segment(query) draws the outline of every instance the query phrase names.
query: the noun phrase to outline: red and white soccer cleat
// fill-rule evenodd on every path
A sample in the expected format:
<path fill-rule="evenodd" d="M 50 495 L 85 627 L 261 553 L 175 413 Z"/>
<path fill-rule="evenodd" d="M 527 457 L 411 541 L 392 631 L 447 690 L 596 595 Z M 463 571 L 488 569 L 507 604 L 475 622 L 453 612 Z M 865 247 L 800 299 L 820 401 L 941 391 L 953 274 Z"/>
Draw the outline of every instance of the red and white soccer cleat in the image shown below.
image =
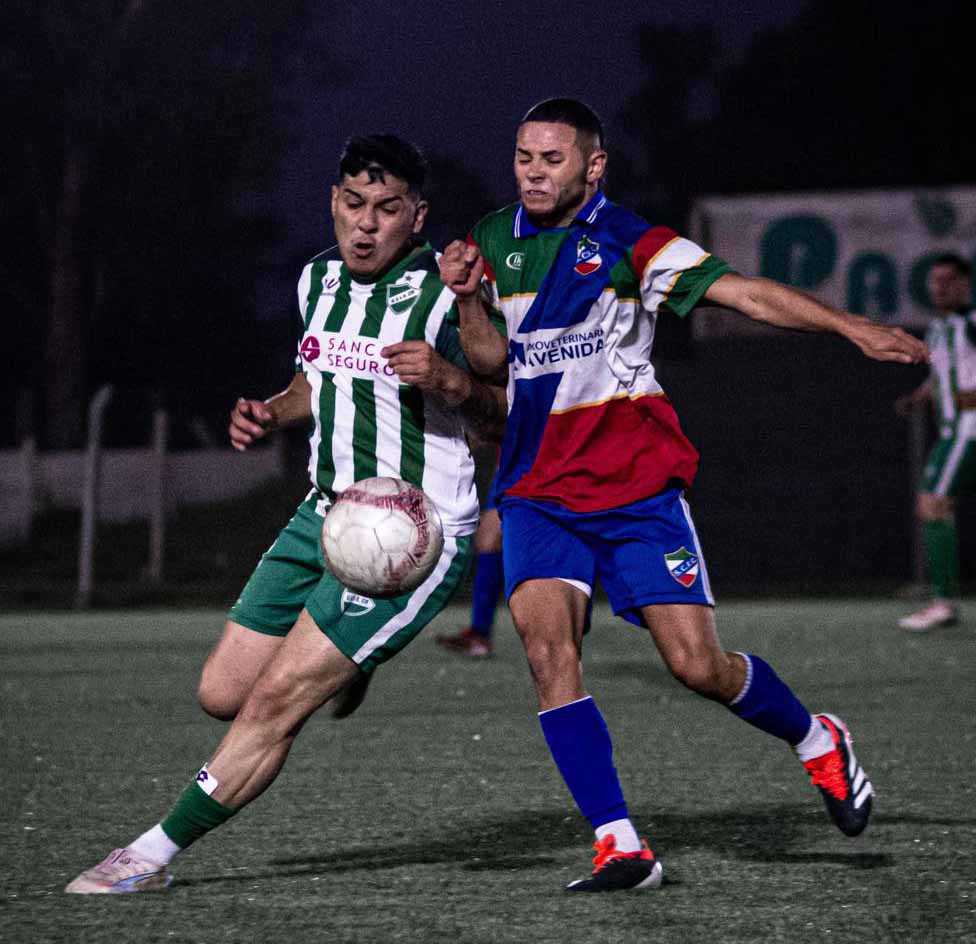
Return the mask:
<path fill-rule="evenodd" d="M 439 635 L 434 638 L 437 644 L 451 652 L 472 658 L 485 658 L 490 656 L 492 651 L 491 638 L 468 627 L 455 635 Z"/>
<path fill-rule="evenodd" d="M 811 782 L 820 790 L 829 815 L 837 827 L 847 836 L 856 836 L 866 828 L 872 809 L 873 788 L 853 751 L 852 740 L 845 724 L 836 716 L 829 714 L 818 714 L 813 717 L 830 732 L 835 747 L 825 754 L 805 762 L 804 766 L 811 778 Z"/>
<path fill-rule="evenodd" d="M 641 839 L 642 849 L 632 852 L 617 851 L 615 836 L 609 834 L 594 844 L 596 855 L 593 860 L 594 868 L 591 877 L 574 881 L 565 887 L 568 892 L 603 892 L 623 890 L 640 890 L 660 887 L 663 871 L 661 863 L 656 860 L 646 841 Z"/>

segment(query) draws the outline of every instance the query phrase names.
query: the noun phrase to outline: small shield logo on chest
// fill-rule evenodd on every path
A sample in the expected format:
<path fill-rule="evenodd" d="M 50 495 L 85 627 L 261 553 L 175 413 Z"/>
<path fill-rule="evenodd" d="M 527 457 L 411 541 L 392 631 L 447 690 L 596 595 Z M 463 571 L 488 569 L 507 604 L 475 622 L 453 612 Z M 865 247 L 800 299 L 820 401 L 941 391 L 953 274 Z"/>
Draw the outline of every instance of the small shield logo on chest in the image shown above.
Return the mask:
<path fill-rule="evenodd" d="M 398 283 L 387 287 L 387 306 L 394 314 L 403 315 L 410 311 L 420 296 L 421 289 L 408 283 Z"/>

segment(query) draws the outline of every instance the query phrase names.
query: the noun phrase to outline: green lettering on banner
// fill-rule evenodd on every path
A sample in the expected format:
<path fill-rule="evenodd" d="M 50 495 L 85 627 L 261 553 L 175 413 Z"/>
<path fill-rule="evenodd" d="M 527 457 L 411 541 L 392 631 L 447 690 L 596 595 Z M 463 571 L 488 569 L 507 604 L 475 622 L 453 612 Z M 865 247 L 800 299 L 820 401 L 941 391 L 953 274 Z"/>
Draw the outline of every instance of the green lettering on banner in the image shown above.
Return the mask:
<path fill-rule="evenodd" d="M 796 215 L 775 220 L 766 229 L 761 239 L 760 248 L 761 257 L 760 266 L 761 275 L 802 289 L 815 289 L 832 275 L 837 258 L 837 239 L 834 230 L 828 221 L 821 217 L 812 215 Z"/>
<path fill-rule="evenodd" d="M 953 232 L 956 226 L 958 216 L 955 206 L 949 199 L 942 196 L 936 196 L 920 194 L 914 198 L 915 210 L 929 233 L 932 237 L 943 237 Z"/>
<path fill-rule="evenodd" d="M 856 313 L 865 315 L 878 316 L 888 319 L 895 315 L 897 310 L 897 270 L 894 258 L 880 252 L 863 252 L 854 257 L 849 268 L 847 278 L 847 308 Z"/>
<path fill-rule="evenodd" d="M 914 262 L 910 270 L 908 280 L 908 288 L 909 296 L 915 304 L 924 308 L 931 308 L 931 303 L 927 286 L 928 273 L 935 260 L 942 253 L 934 252 L 923 255 Z"/>

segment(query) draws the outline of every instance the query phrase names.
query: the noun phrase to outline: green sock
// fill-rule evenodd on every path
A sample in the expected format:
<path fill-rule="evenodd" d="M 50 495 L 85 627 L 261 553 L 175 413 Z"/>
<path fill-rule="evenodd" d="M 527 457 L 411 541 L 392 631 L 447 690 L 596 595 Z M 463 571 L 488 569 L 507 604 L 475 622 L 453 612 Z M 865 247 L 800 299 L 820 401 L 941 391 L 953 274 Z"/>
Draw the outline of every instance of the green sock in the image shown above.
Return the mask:
<path fill-rule="evenodd" d="M 223 824 L 238 811 L 226 807 L 205 793 L 197 782 L 192 782 L 183 792 L 167 816 L 163 820 L 160 826 L 173 843 L 184 849 L 213 829 Z"/>
<path fill-rule="evenodd" d="M 959 595 L 959 570 L 955 522 L 951 520 L 935 520 L 923 522 L 923 535 L 930 575 L 935 597 L 948 600 L 956 599 Z"/>

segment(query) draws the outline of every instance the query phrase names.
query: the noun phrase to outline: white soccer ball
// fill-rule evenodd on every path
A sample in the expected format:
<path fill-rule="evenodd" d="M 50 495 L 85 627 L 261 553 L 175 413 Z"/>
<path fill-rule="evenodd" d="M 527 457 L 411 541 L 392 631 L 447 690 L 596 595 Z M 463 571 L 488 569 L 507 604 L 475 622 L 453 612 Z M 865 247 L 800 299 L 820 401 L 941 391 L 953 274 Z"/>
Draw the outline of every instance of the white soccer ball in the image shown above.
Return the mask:
<path fill-rule="evenodd" d="M 396 477 L 377 477 L 358 481 L 341 493 L 326 514 L 321 534 L 321 545 L 326 564 L 335 577 L 348 589 L 371 598 L 391 598 L 413 590 L 431 574 L 440 556 L 444 543 L 442 523 L 436 508 L 422 489 Z"/>

